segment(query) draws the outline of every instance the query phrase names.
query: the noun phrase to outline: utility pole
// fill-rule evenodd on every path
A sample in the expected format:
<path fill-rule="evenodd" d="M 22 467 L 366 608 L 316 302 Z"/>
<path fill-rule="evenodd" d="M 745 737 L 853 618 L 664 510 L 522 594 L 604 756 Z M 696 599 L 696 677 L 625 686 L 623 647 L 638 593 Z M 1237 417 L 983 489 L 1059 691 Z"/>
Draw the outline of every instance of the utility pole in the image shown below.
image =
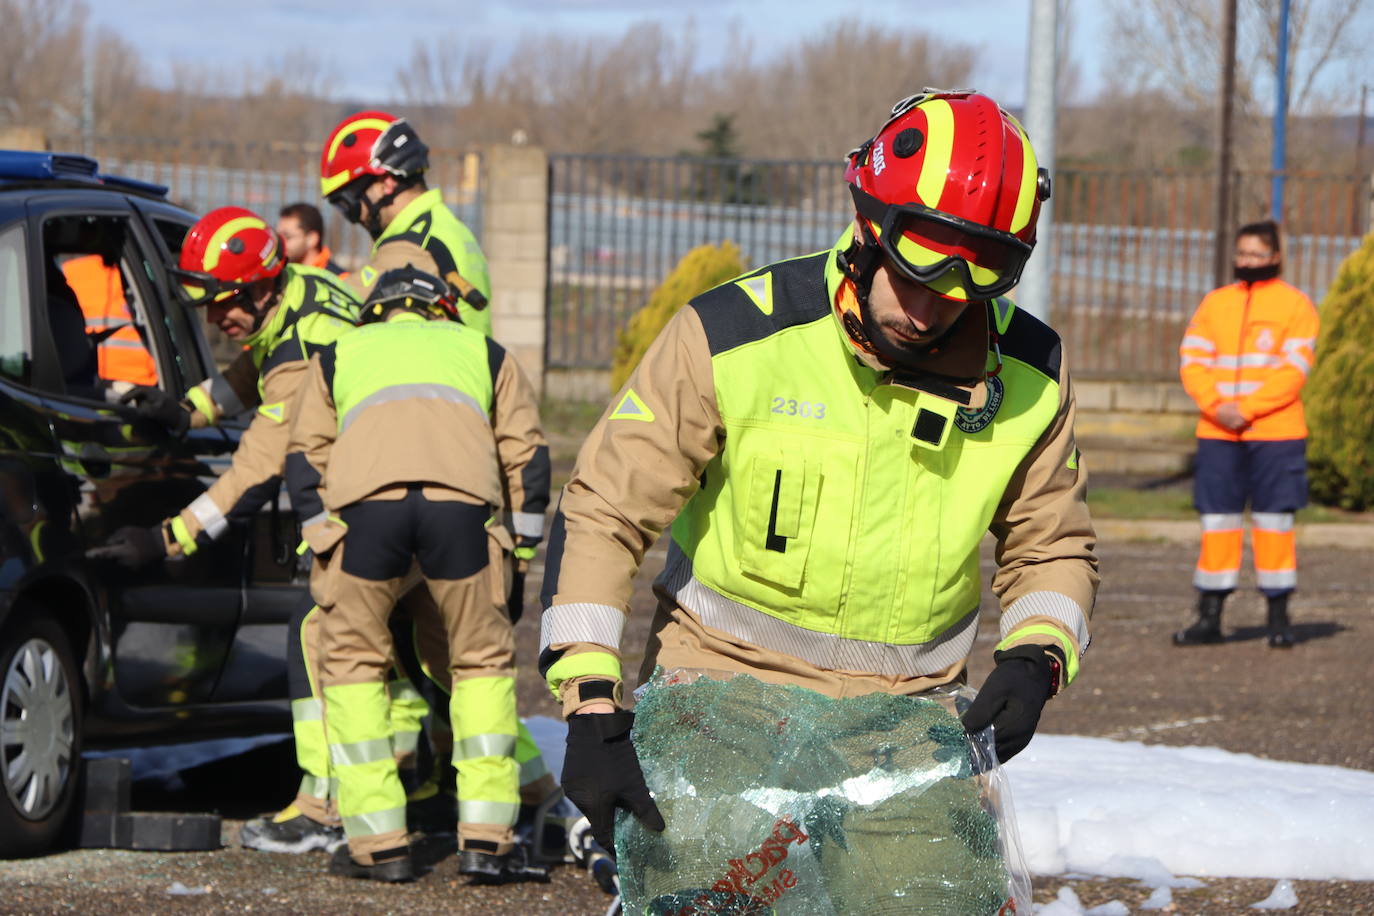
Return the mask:
<path fill-rule="evenodd" d="M 1039 165 L 1053 173 L 1055 160 L 1057 29 L 1057 0 L 1032 0 L 1027 55 L 1027 84 L 1024 125 L 1036 153 Z M 1051 282 L 1053 271 L 1053 235 L 1052 200 L 1041 202 L 1036 231 L 1036 252 L 1026 264 L 1017 291 L 1017 306 L 1048 323 L 1050 318 Z"/>
<path fill-rule="evenodd" d="M 1277 40 L 1276 105 L 1274 119 L 1271 166 L 1273 173 L 1271 191 L 1271 219 L 1277 223 L 1282 223 L 1285 183 L 1286 157 L 1286 122 L 1288 103 L 1287 61 L 1288 57 L 1290 0 L 1281 0 Z"/>
<path fill-rule="evenodd" d="M 1364 151 L 1366 139 L 1366 106 L 1368 90 L 1368 84 L 1362 84 L 1361 90 L 1354 172 L 1360 181 L 1359 188 L 1365 188 L 1367 177 L 1364 170 Z M 1359 205 L 1352 208 L 1352 218 L 1351 233 L 1358 236 L 1366 233 L 1368 229 L 1361 226 L 1361 216 L 1368 218 L 1369 214 L 1361 214 Z"/>
<path fill-rule="evenodd" d="M 1220 87 L 1218 134 L 1219 139 L 1214 258 L 1214 280 L 1217 287 L 1226 284 L 1230 272 L 1231 197 L 1233 118 L 1235 75 L 1237 0 L 1222 0 L 1222 39 L 1223 49 Z"/>

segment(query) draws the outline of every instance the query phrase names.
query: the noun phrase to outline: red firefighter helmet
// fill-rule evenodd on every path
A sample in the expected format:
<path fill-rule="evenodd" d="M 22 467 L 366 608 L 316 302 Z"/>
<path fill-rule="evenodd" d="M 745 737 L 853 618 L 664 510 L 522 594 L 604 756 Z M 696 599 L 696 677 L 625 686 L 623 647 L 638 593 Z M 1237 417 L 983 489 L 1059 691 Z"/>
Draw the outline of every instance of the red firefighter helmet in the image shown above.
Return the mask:
<path fill-rule="evenodd" d="M 970 90 L 927 90 L 897 102 L 890 118 L 874 137 L 849 154 L 845 177 L 854 200 L 862 238 L 855 240 L 870 250 L 869 278 L 875 266 L 878 247 L 899 272 L 946 298 L 958 301 L 983 301 L 1004 294 L 1016 284 L 1035 243 L 1035 229 L 1041 202 L 1049 197 L 1049 174 L 1038 166 L 1034 151 L 1022 126 L 989 97 Z"/>
<path fill-rule="evenodd" d="M 280 237 L 265 221 L 251 211 L 240 207 L 226 206 L 207 213 L 188 231 L 181 249 L 178 268 L 173 271 L 187 300 L 196 306 L 229 298 L 257 280 L 274 277 L 282 271 L 285 261 Z"/>
<path fill-rule="evenodd" d="M 363 111 L 347 117 L 332 131 L 322 151 L 320 171 L 321 195 L 328 199 L 347 185 L 364 176 L 392 175 L 401 178 L 417 176 L 428 167 L 428 148 L 406 120 L 383 111 Z"/>

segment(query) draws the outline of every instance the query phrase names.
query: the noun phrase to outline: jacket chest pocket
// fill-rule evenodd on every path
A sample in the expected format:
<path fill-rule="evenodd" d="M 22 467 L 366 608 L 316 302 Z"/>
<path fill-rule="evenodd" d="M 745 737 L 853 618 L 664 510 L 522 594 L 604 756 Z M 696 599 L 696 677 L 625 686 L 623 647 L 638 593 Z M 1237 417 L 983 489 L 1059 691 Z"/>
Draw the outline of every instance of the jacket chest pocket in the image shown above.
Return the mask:
<path fill-rule="evenodd" d="M 821 482 L 821 464 L 802 455 L 779 453 L 757 454 L 749 459 L 744 511 L 734 512 L 735 540 L 741 570 L 749 576 L 769 582 L 786 589 L 799 589 L 804 577 Z"/>

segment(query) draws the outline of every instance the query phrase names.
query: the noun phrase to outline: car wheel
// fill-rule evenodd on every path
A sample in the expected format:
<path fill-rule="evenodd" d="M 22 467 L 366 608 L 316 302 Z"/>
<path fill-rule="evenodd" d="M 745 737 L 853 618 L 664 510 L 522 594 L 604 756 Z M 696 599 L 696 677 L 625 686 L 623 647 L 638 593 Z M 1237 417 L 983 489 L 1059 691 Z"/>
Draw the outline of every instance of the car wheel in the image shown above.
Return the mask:
<path fill-rule="evenodd" d="M 50 849 L 67 820 L 79 780 L 81 756 L 81 694 L 68 638 L 54 621 L 39 616 L 12 622 L 0 636 L 0 859 L 36 855 Z"/>

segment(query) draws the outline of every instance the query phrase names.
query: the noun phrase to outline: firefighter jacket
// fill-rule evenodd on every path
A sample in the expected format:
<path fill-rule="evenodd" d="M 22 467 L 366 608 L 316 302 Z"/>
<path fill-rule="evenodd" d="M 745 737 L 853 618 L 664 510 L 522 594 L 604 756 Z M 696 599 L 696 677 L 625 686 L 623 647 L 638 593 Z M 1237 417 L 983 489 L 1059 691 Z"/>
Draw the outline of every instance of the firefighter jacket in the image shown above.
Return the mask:
<path fill-rule="evenodd" d="M 428 321 L 416 313 L 400 312 L 385 322 L 365 325 L 313 358 L 296 404 L 286 464 L 287 481 L 307 545 L 319 556 L 337 544 L 346 530 L 331 514 L 364 498 L 404 495 L 403 486 L 422 482 L 428 498 L 456 498 L 511 509 L 512 527 L 522 544 L 531 546 L 542 539 L 550 476 L 549 451 L 539 423 L 536 397 L 530 381 L 504 349 L 481 333 L 454 321 Z"/>
<path fill-rule="evenodd" d="M 409 265 L 445 279 L 460 297 L 459 311 L 462 322 L 491 337 L 492 325 L 488 303 L 492 294 L 487 261 L 471 231 L 448 208 L 439 189 L 430 189 L 422 193 L 403 208 L 375 241 L 369 262 L 358 272 L 347 276 L 361 300 L 365 300 L 377 278 L 389 270 Z M 474 302 L 481 303 L 481 308 L 474 307 Z"/>
<path fill-rule="evenodd" d="M 1197 437 L 1241 441 L 1303 439 L 1308 435 L 1300 394 L 1313 362 L 1319 323 L 1317 312 L 1306 294 L 1278 278 L 1252 283 L 1235 283 L 1213 290 L 1204 298 L 1189 323 L 1180 348 L 1182 384 L 1202 412 L 1196 430 Z M 1215 422 L 1217 408 L 1234 401 L 1249 425 L 1237 433 Z"/>
<path fill-rule="evenodd" d="M 304 377 L 309 356 L 355 328 L 359 305 L 350 290 L 330 272 L 293 264 L 285 266 L 286 278 L 277 307 L 262 327 L 246 340 L 247 349 L 231 368 L 235 376 L 244 377 L 244 362 L 256 369 L 257 383 L 253 398 L 258 407 L 240 440 L 229 469 L 164 528 L 169 555 L 194 553 L 199 542 L 218 538 L 233 520 L 246 519 L 279 491 L 289 429 L 289 408 Z M 215 396 L 238 403 L 240 396 L 222 376 L 193 388 L 188 397 L 200 413 L 215 418 L 237 411 L 225 410 Z"/>
<path fill-rule="evenodd" d="M 62 264 L 62 270 L 80 305 L 88 332 L 97 342 L 98 375 L 101 379 L 126 382 L 137 385 L 157 385 L 157 373 L 153 358 L 138 332 L 128 306 L 118 265 L 106 265 L 100 255 L 91 254 L 69 259 Z"/>
<path fill-rule="evenodd" d="M 968 308 L 955 330 L 973 349 L 962 370 L 918 377 L 872 368 L 857 358 L 836 316 L 837 297 L 854 293 L 834 262 L 847 237 L 836 249 L 775 264 L 695 298 L 671 320 L 585 443 L 553 524 L 543 598 L 540 669 L 568 714 L 585 704 L 571 684 L 621 677 L 619 648 L 636 570 L 661 531 L 671 523 L 667 566 L 655 586 L 660 602 L 653 646 L 693 646 L 695 666 L 740 671 L 841 696 L 865 692 L 916 693 L 962 677 L 979 621 L 978 545 L 989 529 L 997 540 L 995 590 L 1002 606 L 1000 648 L 1027 642 L 1061 645 L 1075 674 L 1097 585 L 1094 538 L 1073 436 L 1073 401 L 1057 334 L 1004 299 Z"/>

